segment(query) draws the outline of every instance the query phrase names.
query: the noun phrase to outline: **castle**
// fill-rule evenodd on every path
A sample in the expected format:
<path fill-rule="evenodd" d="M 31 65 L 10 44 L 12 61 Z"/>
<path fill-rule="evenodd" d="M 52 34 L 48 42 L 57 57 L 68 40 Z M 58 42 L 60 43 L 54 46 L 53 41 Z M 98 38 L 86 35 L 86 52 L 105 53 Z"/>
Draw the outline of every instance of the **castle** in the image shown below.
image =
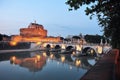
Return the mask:
<path fill-rule="evenodd" d="M 12 36 L 11 40 L 13 41 L 20 42 L 60 42 L 60 40 L 61 42 L 60 37 L 48 37 L 47 34 L 47 30 L 45 30 L 43 25 L 39 24 L 38 25 L 35 21 L 34 23 L 30 23 L 28 27 L 29 28 L 20 28 L 20 35 L 16 35 Z"/>

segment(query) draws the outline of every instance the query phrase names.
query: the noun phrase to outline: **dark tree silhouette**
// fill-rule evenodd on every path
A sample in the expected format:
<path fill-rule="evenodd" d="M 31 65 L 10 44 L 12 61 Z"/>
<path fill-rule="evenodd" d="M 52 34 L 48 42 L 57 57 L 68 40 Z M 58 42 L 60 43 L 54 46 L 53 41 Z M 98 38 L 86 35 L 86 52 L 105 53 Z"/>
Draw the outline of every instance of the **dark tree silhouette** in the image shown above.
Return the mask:
<path fill-rule="evenodd" d="M 82 39 L 78 36 L 74 36 L 71 38 L 76 39 Z"/>
<path fill-rule="evenodd" d="M 3 36 L 2 35 L 1 33 L 0 35 L 0 41 L 1 41 Z"/>
<path fill-rule="evenodd" d="M 89 43 L 95 43 L 100 44 L 102 38 L 104 44 L 105 42 L 105 37 L 98 35 L 88 35 L 88 34 L 84 36 L 85 40 Z M 109 42 L 108 39 L 107 42 Z"/>
<path fill-rule="evenodd" d="M 120 49 L 120 34 L 119 36 L 120 32 L 120 0 L 67 0 L 66 3 L 66 4 L 70 6 L 69 10 L 74 10 L 72 9 L 76 10 L 80 8 L 80 7 L 84 5 L 88 5 L 88 7 L 86 7 L 86 11 L 85 9 L 86 15 L 90 15 L 90 20 L 94 14 L 95 15 L 96 15 L 98 19 L 98 23 L 102 28 L 103 26 L 103 29 L 105 37 L 109 38 L 110 40 L 111 38 L 111 44 L 113 48 L 117 48 Z"/>

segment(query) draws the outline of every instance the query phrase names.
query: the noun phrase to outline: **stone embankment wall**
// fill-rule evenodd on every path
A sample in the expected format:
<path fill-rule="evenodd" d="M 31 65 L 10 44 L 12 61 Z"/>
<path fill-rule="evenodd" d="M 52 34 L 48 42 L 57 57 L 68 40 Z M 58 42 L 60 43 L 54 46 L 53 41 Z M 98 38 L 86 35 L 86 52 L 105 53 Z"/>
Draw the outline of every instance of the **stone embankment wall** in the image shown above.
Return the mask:
<path fill-rule="evenodd" d="M 9 44 L 11 43 L 9 42 L 0 42 L 0 50 L 5 50 L 18 49 L 29 49 L 30 47 L 30 43 L 26 42 L 20 42 L 13 46 Z"/>
<path fill-rule="evenodd" d="M 104 54 L 104 55 L 90 70 L 79 80 L 120 80 L 120 59 L 119 50 L 117 49 L 113 49 L 106 54 Z"/>

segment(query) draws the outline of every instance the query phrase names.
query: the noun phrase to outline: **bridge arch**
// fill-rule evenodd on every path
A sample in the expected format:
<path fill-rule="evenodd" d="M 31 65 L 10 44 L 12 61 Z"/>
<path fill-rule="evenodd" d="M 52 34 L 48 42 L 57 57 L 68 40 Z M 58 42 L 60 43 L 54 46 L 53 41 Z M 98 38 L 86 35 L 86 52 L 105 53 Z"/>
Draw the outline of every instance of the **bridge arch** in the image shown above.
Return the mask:
<path fill-rule="evenodd" d="M 46 46 L 47 49 L 50 49 L 51 47 L 50 43 L 49 45 L 48 43 Z"/>
<path fill-rule="evenodd" d="M 54 49 L 61 49 L 61 46 L 59 45 L 55 45 Z"/>
<path fill-rule="evenodd" d="M 82 50 L 82 54 L 91 55 L 95 56 L 97 54 L 95 49 L 90 47 L 86 47 Z"/>
<path fill-rule="evenodd" d="M 62 43 L 42 43 L 40 46 L 40 47 L 45 48 L 49 49 L 47 48 L 52 49 L 58 49 L 58 48 L 64 51 L 64 50 L 68 50 L 66 51 L 71 50 L 72 50 L 72 49 L 84 54 L 85 52 L 85 56 L 87 52 L 87 55 L 92 55 L 99 54 L 97 53 L 102 54 L 102 49 L 103 51 L 102 46 L 92 45 L 86 45 L 72 44 L 68 44 L 64 43 L 66 44 Z M 38 47 L 38 46 L 37 45 L 37 47 Z M 94 54 L 92 54 L 92 53 L 93 53 Z"/>
<path fill-rule="evenodd" d="M 73 49 L 75 47 L 71 46 L 67 46 L 66 49 L 66 51 L 69 51 Z"/>

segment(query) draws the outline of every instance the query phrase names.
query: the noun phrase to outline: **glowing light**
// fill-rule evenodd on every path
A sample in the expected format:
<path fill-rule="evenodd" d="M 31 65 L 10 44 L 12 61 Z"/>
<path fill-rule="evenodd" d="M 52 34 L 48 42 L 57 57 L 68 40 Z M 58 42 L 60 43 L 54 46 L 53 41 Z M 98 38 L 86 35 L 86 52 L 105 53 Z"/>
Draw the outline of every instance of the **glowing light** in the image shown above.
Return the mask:
<path fill-rule="evenodd" d="M 16 58 L 15 56 L 14 56 L 10 58 L 10 62 L 13 64 L 15 64 Z"/>
<path fill-rule="evenodd" d="M 36 23 L 32 24 L 29 24 L 31 25 L 27 27 L 29 28 L 20 28 L 20 35 L 12 36 L 12 38 L 11 39 L 17 42 L 23 41 L 26 42 L 36 42 L 36 45 L 40 45 L 41 43 L 39 42 L 61 42 L 61 41 L 60 37 L 47 37 L 47 30 L 44 29 L 44 25 L 43 27 L 40 23 L 40 25 Z"/>
<path fill-rule="evenodd" d="M 12 46 L 16 46 L 17 44 L 18 43 L 14 41 L 10 41 L 10 45 Z"/>
<path fill-rule="evenodd" d="M 61 62 L 64 62 L 65 60 L 65 56 L 61 56 Z"/>
<path fill-rule="evenodd" d="M 66 47 L 63 43 L 61 46 L 62 49 L 65 49 Z"/>
<path fill-rule="evenodd" d="M 42 43 L 40 42 L 36 42 L 37 45 L 40 45 Z"/>
<path fill-rule="evenodd" d="M 45 57 L 48 55 L 44 52 L 43 55 Z"/>
<path fill-rule="evenodd" d="M 38 61 L 40 61 L 41 56 L 40 55 L 36 55 L 37 62 Z"/>
<path fill-rule="evenodd" d="M 91 49 L 90 52 L 93 53 L 94 53 L 93 49 Z"/>
<path fill-rule="evenodd" d="M 82 49 L 80 45 L 76 45 L 76 50 L 81 51 Z"/>
<path fill-rule="evenodd" d="M 50 58 L 53 59 L 54 57 L 54 55 L 52 54 L 50 54 Z"/>
<path fill-rule="evenodd" d="M 79 59 L 76 59 L 75 62 L 75 64 L 77 67 L 80 66 L 81 62 Z"/>
<path fill-rule="evenodd" d="M 47 43 L 44 43 L 43 45 L 44 49 L 47 45 Z"/>
<path fill-rule="evenodd" d="M 51 45 L 51 48 L 54 48 L 54 45 Z"/>
<path fill-rule="evenodd" d="M 97 46 L 97 52 L 100 54 L 102 54 L 102 47 L 101 46 Z"/>
<path fill-rule="evenodd" d="M 75 55 L 76 54 L 74 50 L 72 53 L 72 55 Z"/>
<path fill-rule="evenodd" d="M 37 59 L 35 59 L 35 63 L 37 63 Z"/>
<path fill-rule="evenodd" d="M 17 60 L 16 59 L 16 57 L 14 56 L 10 59 L 13 61 Z"/>

